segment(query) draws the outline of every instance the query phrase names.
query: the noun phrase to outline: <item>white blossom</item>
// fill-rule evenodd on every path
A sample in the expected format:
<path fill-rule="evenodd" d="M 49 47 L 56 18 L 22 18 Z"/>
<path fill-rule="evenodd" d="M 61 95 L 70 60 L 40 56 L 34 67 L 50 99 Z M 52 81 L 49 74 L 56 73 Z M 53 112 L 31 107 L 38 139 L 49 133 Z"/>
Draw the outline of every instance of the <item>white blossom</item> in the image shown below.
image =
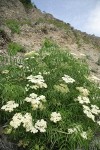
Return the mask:
<path fill-rule="evenodd" d="M 26 97 L 25 100 L 27 102 L 31 102 L 32 100 L 32 98 L 30 97 Z"/>
<path fill-rule="evenodd" d="M 17 128 L 21 125 L 23 118 L 22 114 L 21 113 L 16 113 L 13 117 L 11 122 L 10 120 L 10 125 L 14 128 L 16 129 Z"/>
<path fill-rule="evenodd" d="M 90 103 L 90 101 L 88 97 L 83 96 L 79 95 L 81 96 L 77 96 L 79 97 L 75 100 L 77 101 L 81 104 L 87 103 L 86 104 Z"/>
<path fill-rule="evenodd" d="M 33 126 L 33 125 L 32 121 L 33 123 L 32 117 L 30 113 L 26 113 L 23 117 L 22 124 L 23 122 L 23 126 L 26 130 L 26 132 L 27 132 L 31 131 L 32 133 L 33 128 L 32 130 Z"/>
<path fill-rule="evenodd" d="M 95 116 L 93 115 L 99 115 L 100 111 L 98 106 L 94 105 L 91 105 L 91 108 L 85 105 L 83 105 L 83 111 L 87 116 L 87 117 L 91 118 L 95 123 Z"/>
<path fill-rule="evenodd" d="M 42 95 L 38 96 L 37 94 L 33 93 L 31 93 L 28 98 L 27 96 L 25 99 L 26 102 L 30 102 L 32 106 L 33 110 L 35 110 L 39 108 L 40 108 L 42 111 L 43 107 L 42 103 L 47 101 L 46 100 L 46 99 L 44 95 Z"/>
<path fill-rule="evenodd" d="M 42 87 L 47 88 L 47 85 L 44 80 L 42 75 L 40 74 L 35 76 L 31 75 L 26 78 L 30 81 L 29 82 L 36 84 L 30 87 L 34 89 L 35 87 L 35 89 L 38 88 L 44 88 Z"/>
<path fill-rule="evenodd" d="M 34 110 L 38 109 L 41 102 L 40 101 L 36 99 L 32 99 L 31 103 L 33 110 Z"/>
<path fill-rule="evenodd" d="M 91 111 L 93 114 L 98 115 L 100 112 L 100 111 L 99 107 L 95 105 L 91 105 L 92 108 Z"/>
<path fill-rule="evenodd" d="M 76 88 L 81 94 L 82 95 L 86 97 L 89 95 L 89 91 L 85 88 L 81 87 L 76 87 Z"/>
<path fill-rule="evenodd" d="M 91 110 L 87 105 L 83 105 L 84 110 L 91 111 Z"/>
<path fill-rule="evenodd" d="M 34 126 L 32 127 L 30 132 L 35 134 L 35 133 L 39 132 L 38 131 Z"/>
<path fill-rule="evenodd" d="M 82 138 L 87 139 L 87 132 L 84 131 L 80 134 Z"/>
<path fill-rule="evenodd" d="M 63 75 L 65 76 L 61 78 L 67 83 L 71 83 L 75 82 L 75 80 L 69 76 L 67 75 Z"/>
<path fill-rule="evenodd" d="M 54 122 L 55 123 L 61 120 L 62 118 L 61 119 L 61 114 L 56 112 L 52 112 L 51 115 L 51 116 L 50 120 Z"/>
<path fill-rule="evenodd" d="M 33 93 L 32 94 L 31 92 L 30 97 L 34 99 L 37 98 L 37 94 Z"/>
<path fill-rule="evenodd" d="M 68 134 L 72 134 L 78 131 L 77 130 L 76 128 L 69 128 L 68 130 Z"/>
<path fill-rule="evenodd" d="M 17 103 L 14 102 L 16 101 L 8 101 L 7 104 L 2 106 L 1 109 L 2 109 L 6 111 L 11 112 L 20 105 Z"/>
<path fill-rule="evenodd" d="M 16 113 L 13 117 L 11 122 L 10 123 L 10 124 L 13 128 L 17 129 L 21 124 L 21 122 L 23 126 L 26 130 L 26 132 L 36 133 L 39 131 L 33 126 L 33 122 L 32 117 L 30 113 L 25 113 L 27 114 L 23 115 L 20 113 Z"/>
<path fill-rule="evenodd" d="M 91 118 L 95 123 L 95 117 L 92 113 L 92 112 L 87 110 L 83 110 L 83 111 L 87 116 L 87 117 Z"/>
<path fill-rule="evenodd" d="M 8 74 L 9 72 L 9 70 L 4 70 L 3 69 L 2 74 Z"/>
<path fill-rule="evenodd" d="M 39 130 L 41 132 L 46 132 L 47 124 L 47 122 L 43 119 L 39 120 L 35 123 L 35 128 Z"/>
<path fill-rule="evenodd" d="M 77 133 L 81 131 L 81 126 L 79 125 L 76 126 L 72 128 L 69 128 L 68 130 L 68 134 L 70 134 Z"/>

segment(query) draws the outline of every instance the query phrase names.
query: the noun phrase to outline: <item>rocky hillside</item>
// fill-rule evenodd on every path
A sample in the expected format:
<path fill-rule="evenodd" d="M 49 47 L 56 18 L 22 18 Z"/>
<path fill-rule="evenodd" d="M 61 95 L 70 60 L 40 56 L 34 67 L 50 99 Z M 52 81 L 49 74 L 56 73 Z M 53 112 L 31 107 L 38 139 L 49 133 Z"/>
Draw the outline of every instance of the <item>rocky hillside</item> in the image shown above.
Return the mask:
<path fill-rule="evenodd" d="M 8 49 L 10 42 L 14 42 L 22 46 L 24 50 L 24 52 L 27 52 L 35 50 L 39 50 L 45 38 L 48 38 L 54 41 L 61 47 L 68 50 L 77 58 L 81 58 L 82 60 L 86 60 L 89 65 L 92 74 L 96 75 L 99 79 L 100 77 L 100 38 L 93 35 L 89 35 L 83 32 L 79 31 L 75 29 L 68 23 L 67 24 L 55 18 L 51 15 L 46 13 L 42 13 L 39 9 L 37 9 L 35 5 L 27 5 L 21 0 L 0 0 L 0 54 L 7 54 Z"/>

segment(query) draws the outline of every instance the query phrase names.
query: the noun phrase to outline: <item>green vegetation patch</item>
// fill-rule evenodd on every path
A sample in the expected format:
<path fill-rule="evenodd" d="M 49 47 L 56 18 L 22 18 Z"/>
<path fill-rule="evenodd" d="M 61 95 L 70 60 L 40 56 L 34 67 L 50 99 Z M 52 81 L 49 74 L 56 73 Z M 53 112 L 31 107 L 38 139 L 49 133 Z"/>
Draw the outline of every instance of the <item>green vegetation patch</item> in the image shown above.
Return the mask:
<path fill-rule="evenodd" d="M 8 54 L 12 56 L 16 55 L 18 52 L 25 52 L 25 51 L 24 47 L 19 44 L 14 42 L 10 42 L 8 45 Z"/>
<path fill-rule="evenodd" d="M 26 8 L 33 8 L 34 5 L 35 7 L 34 3 L 31 2 L 31 0 L 20 0 L 20 1 L 24 6 Z"/>
<path fill-rule="evenodd" d="M 91 143 L 95 136 L 100 130 L 100 122 L 99 118 L 100 112 L 100 88 L 95 84 L 88 79 L 89 75 L 89 70 L 87 65 L 80 60 L 77 60 L 70 54 L 67 51 L 60 48 L 53 42 L 46 39 L 42 47 L 38 53 L 32 52 L 26 54 L 22 64 L 21 65 L 12 63 L 10 64 L 6 64 L 0 68 L 0 106 L 1 110 L 0 117 L 0 121 L 3 125 L 4 133 L 8 135 L 11 140 L 15 140 L 19 147 L 23 147 L 27 150 L 72 150 L 81 149 L 88 150 Z M 99 142 L 96 142 L 96 146 L 94 142 L 94 147 L 99 149 L 100 147 Z"/>
<path fill-rule="evenodd" d="M 14 20 L 10 19 L 12 20 L 7 20 L 6 23 L 7 26 L 11 29 L 12 33 L 16 33 L 19 34 L 20 32 L 20 23 L 16 20 Z"/>
<path fill-rule="evenodd" d="M 61 29 L 69 30 L 73 29 L 70 27 L 70 24 L 67 24 L 62 21 L 56 19 L 44 18 L 39 18 L 37 21 L 37 23 L 45 23 L 52 24 Z"/>

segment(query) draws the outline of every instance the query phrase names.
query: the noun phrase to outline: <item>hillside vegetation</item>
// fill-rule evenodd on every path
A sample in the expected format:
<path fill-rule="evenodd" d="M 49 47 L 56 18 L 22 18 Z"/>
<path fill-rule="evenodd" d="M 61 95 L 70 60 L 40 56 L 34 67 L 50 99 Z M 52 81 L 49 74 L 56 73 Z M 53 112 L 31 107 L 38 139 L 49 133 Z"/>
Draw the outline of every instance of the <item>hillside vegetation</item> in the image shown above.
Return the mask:
<path fill-rule="evenodd" d="M 57 149 L 62 150 L 75 150 L 78 148 L 83 148 L 87 150 L 90 146 L 100 148 L 100 144 L 89 145 L 95 137 L 95 135 L 99 133 L 100 119 L 99 121 L 100 108 L 100 89 L 90 80 L 89 76 L 89 72 L 88 68 L 86 64 L 82 62 L 77 60 L 65 50 L 61 49 L 54 43 L 46 39 L 44 42 L 44 44 L 38 53 L 34 52 L 27 53 L 23 59 L 22 65 L 15 64 L 13 59 L 10 59 L 10 63 L 6 63 L 0 70 L 1 74 L 0 79 L 1 83 L 0 87 L 1 101 L 0 105 L 1 109 L 0 121 L 4 127 L 4 133 L 9 135 L 9 138 L 15 141 L 18 145 L 30 150 L 44 149 L 45 150 L 53 150 Z"/>
<path fill-rule="evenodd" d="M 100 150 L 100 38 L 93 35 L 89 35 L 73 28 L 69 23 L 65 23 L 55 18 L 50 14 L 40 11 L 35 4 L 32 4 L 30 0 L 0 0 L 0 73 L 0 129 L 1 133 L 0 142 L 0 150 L 13 150 L 17 149 L 26 150 L 91 150 L 93 149 Z M 13 142 L 10 145 L 8 141 Z"/>

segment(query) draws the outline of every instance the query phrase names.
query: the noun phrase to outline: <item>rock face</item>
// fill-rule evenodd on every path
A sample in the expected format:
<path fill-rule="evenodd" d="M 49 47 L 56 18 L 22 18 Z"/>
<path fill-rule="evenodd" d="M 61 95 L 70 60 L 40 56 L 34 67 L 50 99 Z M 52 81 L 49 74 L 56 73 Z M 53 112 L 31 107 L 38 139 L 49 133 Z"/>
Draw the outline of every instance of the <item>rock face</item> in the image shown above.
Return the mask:
<path fill-rule="evenodd" d="M 7 136 L 2 136 L 0 139 L 0 150 L 17 150 L 17 146 L 10 142 L 9 143 L 6 137 Z"/>
<path fill-rule="evenodd" d="M 15 18 L 16 19 L 22 20 L 23 19 L 27 19 L 27 15 L 25 11 L 25 8 L 24 8 L 22 3 L 18 0 L 0 0 L 0 22 L 4 21 L 3 20 Z"/>

